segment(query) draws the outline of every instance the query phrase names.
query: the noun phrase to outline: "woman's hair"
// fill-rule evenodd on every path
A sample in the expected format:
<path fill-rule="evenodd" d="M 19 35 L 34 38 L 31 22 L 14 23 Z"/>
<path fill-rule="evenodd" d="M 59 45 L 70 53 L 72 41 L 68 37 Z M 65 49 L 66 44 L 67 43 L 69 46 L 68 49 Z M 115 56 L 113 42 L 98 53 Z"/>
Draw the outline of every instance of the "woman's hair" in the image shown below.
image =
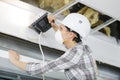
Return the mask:
<path fill-rule="evenodd" d="M 73 42 L 74 40 L 77 44 L 78 43 L 82 41 L 81 39 L 81 36 L 76 32 L 72 30 L 66 26 L 64 27 L 66 27 L 68 31 L 72 32 L 77 36 L 73 38 Z"/>

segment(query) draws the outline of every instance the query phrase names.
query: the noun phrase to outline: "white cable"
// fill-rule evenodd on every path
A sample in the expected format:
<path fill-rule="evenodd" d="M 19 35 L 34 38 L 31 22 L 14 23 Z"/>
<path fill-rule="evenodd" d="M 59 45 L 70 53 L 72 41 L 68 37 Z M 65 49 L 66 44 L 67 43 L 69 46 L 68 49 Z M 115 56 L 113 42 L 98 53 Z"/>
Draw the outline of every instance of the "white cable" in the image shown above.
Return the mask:
<path fill-rule="evenodd" d="M 45 62 L 45 57 L 42 49 L 41 42 L 41 36 L 42 32 L 40 32 L 39 37 L 39 47 L 42 54 L 43 63 L 43 67 Z M 42 77 L 43 75 L 43 80 L 45 80 L 45 77 L 43 73 Z"/>

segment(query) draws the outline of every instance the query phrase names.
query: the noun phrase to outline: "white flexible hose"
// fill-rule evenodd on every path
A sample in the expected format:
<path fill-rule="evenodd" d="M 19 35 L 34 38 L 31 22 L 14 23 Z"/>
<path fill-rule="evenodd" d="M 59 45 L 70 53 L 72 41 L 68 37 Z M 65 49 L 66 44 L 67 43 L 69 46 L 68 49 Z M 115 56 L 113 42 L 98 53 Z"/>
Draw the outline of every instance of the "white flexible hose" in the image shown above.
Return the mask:
<path fill-rule="evenodd" d="M 43 64 L 44 67 L 45 57 L 42 49 L 41 42 L 41 37 L 42 31 L 39 35 L 39 47 L 42 54 Z M 43 73 L 42 77 L 43 75 L 43 80 L 45 80 L 45 77 Z"/>

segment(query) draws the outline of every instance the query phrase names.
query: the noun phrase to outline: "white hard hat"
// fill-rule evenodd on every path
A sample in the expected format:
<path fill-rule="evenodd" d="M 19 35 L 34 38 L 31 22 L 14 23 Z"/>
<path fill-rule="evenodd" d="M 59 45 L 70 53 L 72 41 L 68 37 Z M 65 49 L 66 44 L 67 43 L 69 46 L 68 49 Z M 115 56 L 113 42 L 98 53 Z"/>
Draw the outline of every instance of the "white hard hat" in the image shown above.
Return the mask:
<path fill-rule="evenodd" d="M 67 16 L 65 18 L 62 22 L 62 24 L 63 24 L 72 30 L 76 32 L 83 38 L 84 38 L 89 34 L 90 30 L 90 23 L 86 17 L 80 14 L 76 13 L 72 13 Z"/>

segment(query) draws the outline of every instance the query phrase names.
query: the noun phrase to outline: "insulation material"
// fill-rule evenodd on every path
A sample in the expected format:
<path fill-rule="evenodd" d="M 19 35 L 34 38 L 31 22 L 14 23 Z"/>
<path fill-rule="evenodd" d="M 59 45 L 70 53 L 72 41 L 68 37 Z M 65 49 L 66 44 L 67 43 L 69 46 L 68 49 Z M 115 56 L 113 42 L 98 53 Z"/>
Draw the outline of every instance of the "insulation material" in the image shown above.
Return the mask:
<path fill-rule="evenodd" d="M 73 0 L 39 0 L 39 7 L 51 12 L 53 12 L 61 8 L 65 5 L 69 3 L 69 2 Z"/>
<path fill-rule="evenodd" d="M 106 27 L 100 30 L 100 32 L 104 33 L 105 34 L 110 37 L 111 31 L 111 30 L 109 26 L 106 26 Z M 93 28 L 105 22 L 101 21 L 103 20 L 99 20 L 98 22 L 92 25 L 92 29 Z"/>
<path fill-rule="evenodd" d="M 117 42 L 119 42 L 120 36 L 120 21 L 117 21 L 109 25 L 110 31 L 111 29 L 111 34 L 110 35 L 116 38 Z"/>
<path fill-rule="evenodd" d="M 87 17 L 91 24 L 92 25 L 96 23 L 97 21 L 98 23 L 99 17 L 99 13 L 96 11 L 90 8 L 85 6 L 86 7 L 83 7 L 80 11 L 79 9 L 78 13 L 82 14 Z"/>
<path fill-rule="evenodd" d="M 20 0 L 26 2 L 34 6 L 41 8 L 50 12 L 54 12 L 59 9 L 61 8 L 72 1 L 74 0 Z"/>
<path fill-rule="evenodd" d="M 78 11 L 85 6 L 79 3 L 78 3 L 74 5 L 67 10 L 62 13 L 65 17 L 66 16 L 71 13 L 77 12 Z"/>
<path fill-rule="evenodd" d="M 80 10 L 79 9 L 78 13 L 82 14 L 87 17 L 91 24 L 92 29 L 93 28 L 98 26 L 99 25 L 103 23 L 109 19 L 108 17 L 106 18 L 102 18 L 106 20 L 102 20 L 99 18 L 100 14 L 100 13 L 95 10 L 90 8 L 86 6 L 84 7 Z M 105 34 L 110 37 L 111 33 L 111 31 L 110 27 L 107 26 L 101 30 L 99 30 Z"/>

